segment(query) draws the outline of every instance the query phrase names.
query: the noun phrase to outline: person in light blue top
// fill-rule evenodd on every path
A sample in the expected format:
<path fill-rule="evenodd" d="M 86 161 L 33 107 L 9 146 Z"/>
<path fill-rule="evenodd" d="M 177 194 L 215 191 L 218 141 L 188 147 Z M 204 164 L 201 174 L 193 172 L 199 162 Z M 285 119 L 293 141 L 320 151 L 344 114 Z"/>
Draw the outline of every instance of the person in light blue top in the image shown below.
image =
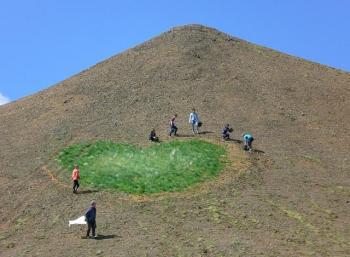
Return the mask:
<path fill-rule="evenodd" d="M 192 133 L 194 134 L 199 133 L 199 128 L 201 124 L 200 119 L 199 121 L 199 117 L 195 110 L 195 108 L 193 108 L 191 113 L 190 114 L 189 118 L 189 122 L 192 126 Z"/>
<path fill-rule="evenodd" d="M 244 148 L 244 150 L 248 151 L 252 151 L 252 143 L 254 140 L 253 136 L 252 135 L 248 133 L 245 133 L 241 136 L 243 136 Z"/>

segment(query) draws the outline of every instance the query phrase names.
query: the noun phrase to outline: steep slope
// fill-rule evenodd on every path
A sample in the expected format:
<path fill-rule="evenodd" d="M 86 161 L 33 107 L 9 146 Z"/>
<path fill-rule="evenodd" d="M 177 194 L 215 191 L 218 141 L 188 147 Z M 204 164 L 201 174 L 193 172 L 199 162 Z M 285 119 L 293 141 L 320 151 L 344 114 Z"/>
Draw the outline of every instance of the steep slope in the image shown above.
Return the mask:
<path fill-rule="evenodd" d="M 122 256 L 142 256 L 149 252 L 151 256 L 189 255 L 255 256 L 260 253 L 278 256 L 308 256 L 349 255 L 349 179 L 350 80 L 350 74 L 257 46 L 204 26 L 193 25 L 175 28 L 143 44 L 100 63 L 48 89 L 10 104 L 0 107 L 0 174 L 2 207 L 0 213 L 3 234 L 1 244 L 6 256 L 27 252 L 23 256 L 74 256 L 80 252 L 74 248 L 103 249 L 107 255 L 117 251 Z M 100 192 L 76 196 L 71 195 L 70 190 L 52 182 L 41 167 L 47 165 L 62 147 L 79 141 L 103 139 L 147 145 L 147 132 L 154 126 L 165 140 L 168 120 L 175 111 L 179 116 L 180 134 L 189 134 L 187 116 L 193 106 L 197 108 L 205 125 L 203 129 L 212 132 L 200 137 L 216 140 L 223 124 L 229 122 L 235 128 L 234 137 L 238 138 L 242 132 L 249 131 L 255 135 L 257 148 L 264 151 L 265 155 L 253 155 L 249 157 L 256 165 L 245 175 L 219 189 L 214 189 L 200 196 L 151 201 L 140 204 L 129 200 L 120 200 L 125 195 Z M 121 234 L 121 238 L 100 241 L 90 244 L 77 238 L 77 234 L 66 228 L 66 221 L 84 208 L 92 197 L 100 203 L 103 217 L 100 230 Z M 217 223 L 211 220 L 213 209 L 217 211 L 222 220 Z M 96 252 L 85 252 L 86 256 L 94 256 Z M 230 217 L 242 225 L 236 227 Z M 178 219 L 179 213 L 184 215 L 184 220 Z M 152 246 L 152 251 L 144 249 Z"/>

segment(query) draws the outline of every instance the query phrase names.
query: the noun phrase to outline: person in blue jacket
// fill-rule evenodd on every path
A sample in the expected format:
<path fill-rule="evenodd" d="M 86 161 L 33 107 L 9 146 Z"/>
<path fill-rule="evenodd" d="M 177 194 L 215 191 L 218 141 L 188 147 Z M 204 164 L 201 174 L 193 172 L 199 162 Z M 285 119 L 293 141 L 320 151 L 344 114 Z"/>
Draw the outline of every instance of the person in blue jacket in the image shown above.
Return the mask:
<path fill-rule="evenodd" d="M 87 233 L 86 237 L 89 238 L 90 234 L 90 230 L 92 230 L 92 237 L 95 238 L 98 236 L 95 234 L 96 224 L 96 202 L 92 200 L 91 205 L 85 214 L 86 221 L 88 226 Z"/>
<path fill-rule="evenodd" d="M 248 151 L 252 151 L 252 143 L 254 140 L 253 136 L 252 135 L 248 133 L 244 133 L 243 135 L 244 149 L 244 150 Z"/>

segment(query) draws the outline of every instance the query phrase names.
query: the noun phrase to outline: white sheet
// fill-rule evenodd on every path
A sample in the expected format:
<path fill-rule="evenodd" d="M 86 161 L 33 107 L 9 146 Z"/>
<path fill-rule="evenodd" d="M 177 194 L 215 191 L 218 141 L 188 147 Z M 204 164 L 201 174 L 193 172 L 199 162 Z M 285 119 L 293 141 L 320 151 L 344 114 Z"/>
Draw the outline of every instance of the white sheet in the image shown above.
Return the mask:
<path fill-rule="evenodd" d="M 82 216 L 74 220 L 70 220 L 69 223 L 69 227 L 72 225 L 80 225 L 87 224 L 87 222 L 85 220 L 85 216 Z"/>

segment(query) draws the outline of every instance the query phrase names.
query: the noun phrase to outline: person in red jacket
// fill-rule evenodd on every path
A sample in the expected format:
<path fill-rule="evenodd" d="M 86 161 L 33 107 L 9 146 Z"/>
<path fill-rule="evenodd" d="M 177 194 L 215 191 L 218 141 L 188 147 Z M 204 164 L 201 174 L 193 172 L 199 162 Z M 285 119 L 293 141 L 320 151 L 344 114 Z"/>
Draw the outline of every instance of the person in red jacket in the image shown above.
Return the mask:
<path fill-rule="evenodd" d="M 79 181 L 80 177 L 79 172 L 79 167 L 76 163 L 74 166 L 74 168 L 72 172 L 73 188 L 73 193 L 77 193 L 77 191 L 79 187 Z"/>

